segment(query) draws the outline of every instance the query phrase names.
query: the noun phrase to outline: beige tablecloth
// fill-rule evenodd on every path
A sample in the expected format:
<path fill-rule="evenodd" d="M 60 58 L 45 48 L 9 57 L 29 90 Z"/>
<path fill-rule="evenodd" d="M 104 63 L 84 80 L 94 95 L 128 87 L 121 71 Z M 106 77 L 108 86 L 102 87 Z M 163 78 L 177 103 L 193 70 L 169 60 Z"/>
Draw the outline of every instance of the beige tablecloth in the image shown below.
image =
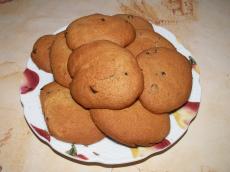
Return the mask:
<path fill-rule="evenodd" d="M 229 144 L 230 140 L 230 129 L 229 125 L 230 117 L 228 109 L 230 104 L 230 1 L 226 0 L 219 1 L 215 0 L 210 1 L 206 0 L 195 1 L 191 0 L 179 0 L 137 1 L 79 0 L 69 0 L 65 1 L 51 0 L 15 0 L 5 3 L 0 3 L 0 172 L 12 172 L 23 171 L 27 172 L 48 171 L 74 171 L 89 172 L 93 171 L 110 172 L 123 172 L 127 171 L 138 172 L 198 172 L 211 172 L 230 171 L 230 148 Z M 138 164 L 118 168 L 84 165 L 70 161 L 54 153 L 51 149 L 36 138 L 29 128 L 24 118 L 22 109 L 19 99 L 19 88 L 21 77 L 34 42 L 38 37 L 44 34 L 52 33 L 61 27 L 66 25 L 74 19 L 78 17 L 97 12 L 108 14 L 112 14 L 124 12 L 138 14 L 146 17 L 150 20 L 168 29 L 176 35 L 179 41 L 183 44 L 190 50 L 200 66 L 201 74 L 202 98 L 199 113 L 186 134 L 177 144 L 167 151 Z"/>

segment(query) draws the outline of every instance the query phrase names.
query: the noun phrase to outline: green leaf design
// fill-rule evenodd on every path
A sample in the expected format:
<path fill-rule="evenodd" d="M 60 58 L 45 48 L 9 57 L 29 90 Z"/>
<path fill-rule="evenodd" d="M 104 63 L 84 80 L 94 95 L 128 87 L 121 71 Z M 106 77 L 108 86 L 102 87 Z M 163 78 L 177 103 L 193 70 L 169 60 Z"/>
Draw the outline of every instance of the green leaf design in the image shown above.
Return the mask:
<path fill-rule="evenodd" d="M 192 65 L 196 65 L 197 64 L 193 57 L 191 56 L 189 56 L 189 60 Z"/>
<path fill-rule="evenodd" d="M 77 150 L 74 144 L 72 144 L 71 147 L 71 149 L 65 152 L 68 154 L 72 156 L 77 156 Z"/>

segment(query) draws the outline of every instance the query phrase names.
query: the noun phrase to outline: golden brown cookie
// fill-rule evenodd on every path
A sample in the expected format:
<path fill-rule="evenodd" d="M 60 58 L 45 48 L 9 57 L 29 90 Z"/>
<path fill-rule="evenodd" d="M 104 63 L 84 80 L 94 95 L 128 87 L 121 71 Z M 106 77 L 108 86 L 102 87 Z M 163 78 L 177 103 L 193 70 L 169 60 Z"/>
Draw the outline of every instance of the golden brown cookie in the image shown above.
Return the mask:
<path fill-rule="evenodd" d="M 71 77 L 75 77 L 73 76 L 82 68 L 89 68 L 89 64 L 94 65 L 95 65 L 100 62 L 103 63 L 111 63 L 112 67 L 114 65 L 115 59 L 120 59 L 125 58 L 122 60 L 133 58 L 133 55 L 130 53 L 125 49 L 109 41 L 103 40 L 98 40 L 100 41 L 95 41 L 88 44 L 86 44 L 74 50 L 71 54 L 68 61 L 68 70 Z M 101 71 L 105 70 L 102 67 Z"/>
<path fill-rule="evenodd" d="M 150 146 L 161 141 L 168 135 L 170 128 L 170 122 L 168 114 L 160 114 L 162 115 L 152 113 L 144 108 L 139 101 L 138 101 L 129 107 L 125 109 L 120 110 L 98 109 L 90 109 L 90 113 L 93 120 L 100 130 L 108 136 L 118 142 L 132 147 L 141 146 Z"/>
<path fill-rule="evenodd" d="M 93 14 L 91 15 L 82 17 L 74 21 L 67 27 L 66 34 L 67 43 L 70 48 L 71 49 L 75 49 L 80 46 L 87 43 L 98 40 L 108 40 L 118 44 L 123 47 L 127 45 L 134 40 L 135 36 L 135 30 L 131 24 L 122 19 L 117 17 L 104 15 L 100 14 Z"/>
<path fill-rule="evenodd" d="M 51 47 L 50 56 L 50 62 L 53 74 L 55 81 L 63 86 L 68 88 L 71 81 L 72 80 L 67 69 L 67 63 L 70 55 L 72 51 L 69 49 L 66 43 L 65 34 L 66 33 L 62 32 L 58 34 L 57 34 L 53 44 Z"/>
<path fill-rule="evenodd" d="M 154 113 L 163 113 L 172 111 L 178 108 L 184 104 L 188 99 L 191 91 L 192 85 L 192 70 L 191 65 L 187 59 L 177 51 L 165 48 L 152 48 L 142 52 L 142 53 L 137 56 L 138 63 L 143 72 L 144 78 L 144 90 L 139 98 L 144 107 Z"/>
<path fill-rule="evenodd" d="M 100 41 L 96 41 L 82 46 L 74 51 L 76 63 L 76 68 L 77 72 L 74 73 L 74 77 L 70 87 L 72 97 L 80 104 L 86 108 L 99 108 L 120 109 L 124 108 L 132 104 L 138 97 L 141 93 L 143 89 L 143 76 L 135 57 L 126 49 L 121 47 L 116 44 L 109 41 L 102 40 Z"/>
<path fill-rule="evenodd" d="M 85 109 L 76 103 L 72 98 L 68 89 L 54 82 L 44 87 L 41 91 L 41 101 L 43 102 L 43 106 L 42 106 L 46 121 L 50 134 L 58 139 L 68 142 L 72 143 L 88 145 L 96 142 L 102 139 L 105 136 L 100 132 L 91 119 L 89 111 Z"/>
<path fill-rule="evenodd" d="M 44 103 L 47 96 L 49 94 L 54 91 L 58 91 L 61 87 L 62 88 L 60 85 L 55 82 L 50 82 L 52 83 L 49 83 L 41 88 L 40 91 L 41 89 L 40 94 L 40 99 L 42 110 L 44 109 Z M 43 112 L 44 114 L 44 111 Z"/>
<path fill-rule="evenodd" d="M 33 61 L 38 67 L 39 68 L 47 72 L 51 73 L 53 71 L 51 71 L 49 55 L 50 53 L 50 48 L 55 38 L 55 35 L 45 35 L 41 37 L 34 43 L 33 49 L 31 53 L 31 57 Z"/>
<path fill-rule="evenodd" d="M 153 27 L 151 23 L 150 23 L 145 19 L 139 16 L 136 16 L 128 14 L 116 14 L 118 15 L 113 15 L 119 17 L 120 17 L 132 24 L 135 29 L 137 30 L 141 29 L 153 31 Z"/>
<path fill-rule="evenodd" d="M 159 34 L 155 32 L 147 30 L 136 30 L 136 37 L 134 41 L 126 47 L 126 48 L 132 52 L 134 56 L 136 56 L 143 51 L 150 48 L 155 47 L 164 47 L 172 49 L 175 49 L 173 45 L 167 40 Z"/>

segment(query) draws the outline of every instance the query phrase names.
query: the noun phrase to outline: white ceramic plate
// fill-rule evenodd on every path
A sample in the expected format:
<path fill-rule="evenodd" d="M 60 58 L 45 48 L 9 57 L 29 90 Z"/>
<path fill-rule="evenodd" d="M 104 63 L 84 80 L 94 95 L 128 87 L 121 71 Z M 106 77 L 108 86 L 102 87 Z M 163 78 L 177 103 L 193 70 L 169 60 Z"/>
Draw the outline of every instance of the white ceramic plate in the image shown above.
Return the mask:
<path fill-rule="evenodd" d="M 53 81 L 53 75 L 38 69 L 36 65 L 32 61 L 30 57 L 27 64 L 27 68 L 24 72 L 24 79 L 20 89 L 21 93 L 21 101 L 24 108 L 24 114 L 28 124 L 33 131 L 37 136 L 37 137 L 45 142 L 54 150 L 60 154 L 75 160 L 91 163 L 108 164 L 108 165 L 123 164 L 138 161 L 160 152 L 172 146 L 180 138 L 184 135 L 189 126 L 191 121 L 195 118 L 200 104 L 201 90 L 199 80 L 199 70 L 197 65 L 190 52 L 181 45 L 173 34 L 167 30 L 153 24 L 154 30 L 170 41 L 177 49 L 183 55 L 190 60 L 193 66 L 192 72 L 193 80 L 192 92 L 188 101 L 183 107 L 170 115 L 170 121 L 171 127 L 170 132 L 166 138 L 162 142 L 150 147 L 146 147 L 130 148 L 119 144 L 107 138 L 104 139 L 94 144 L 87 146 L 63 142 L 49 135 L 43 115 L 39 98 L 40 90 L 46 84 Z M 58 33 L 66 28 L 64 27 L 54 33 Z"/>

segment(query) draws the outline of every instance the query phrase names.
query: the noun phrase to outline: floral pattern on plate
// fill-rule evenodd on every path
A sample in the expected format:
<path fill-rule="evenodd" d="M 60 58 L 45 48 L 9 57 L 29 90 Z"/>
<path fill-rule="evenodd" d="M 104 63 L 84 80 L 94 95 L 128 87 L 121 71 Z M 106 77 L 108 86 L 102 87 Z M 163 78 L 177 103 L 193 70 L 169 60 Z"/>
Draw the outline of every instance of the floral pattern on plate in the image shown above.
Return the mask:
<path fill-rule="evenodd" d="M 39 77 L 37 73 L 27 68 L 23 73 L 23 78 L 22 83 L 20 88 L 21 94 L 26 94 L 26 93 L 34 90 L 38 84 L 39 82 Z"/>
<path fill-rule="evenodd" d="M 32 61 L 30 57 L 27 64 L 27 68 L 24 72 L 24 79 L 20 90 L 21 92 L 21 100 L 24 110 L 25 119 L 34 131 L 34 132 L 40 139 L 45 141 L 50 147 L 62 155 L 66 156 L 74 160 L 83 161 L 89 163 L 93 162 L 112 165 L 134 162 L 145 158 L 156 153 L 164 152 L 162 150 L 168 149 L 182 137 L 197 114 L 200 103 L 201 94 L 199 68 L 191 53 L 181 45 L 173 34 L 167 30 L 159 26 L 153 25 L 155 31 L 167 39 L 176 47 L 177 51 L 184 55 L 191 63 L 193 67 L 192 71 L 193 79 L 193 84 L 190 97 L 187 103 L 179 109 L 171 114 L 170 115 L 170 123 L 171 127 L 170 132 L 166 138 L 161 142 L 150 147 L 144 147 L 130 148 L 119 144 L 107 138 L 104 139 L 94 144 L 87 146 L 63 142 L 49 135 L 45 120 L 41 108 L 39 96 L 41 88 L 48 83 L 53 81 L 53 75 L 40 70 Z M 67 27 L 63 27 L 53 34 L 55 34 L 63 30 Z"/>
<path fill-rule="evenodd" d="M 78 154 L 77 151 L 75 144 L 72 144 L 70 149 L 67 151 L 65 152 L 71 156 L 75 157 L 79 159 L 85 160 L 89 160 L 88 159 L 85 155 L 81 154 Z"/>

